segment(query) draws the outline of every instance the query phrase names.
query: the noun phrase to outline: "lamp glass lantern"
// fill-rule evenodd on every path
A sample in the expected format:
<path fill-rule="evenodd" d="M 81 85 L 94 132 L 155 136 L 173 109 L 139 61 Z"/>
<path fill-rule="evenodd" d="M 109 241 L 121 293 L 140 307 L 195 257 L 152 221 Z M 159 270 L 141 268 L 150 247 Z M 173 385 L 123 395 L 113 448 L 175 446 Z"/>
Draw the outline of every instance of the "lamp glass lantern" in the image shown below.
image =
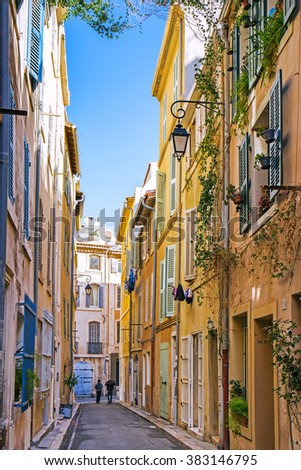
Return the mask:
<path fill-rule="evenodd" d="M 87 296 L 91 295 L 92 289 L 89 283 L 87 283 L 87 285 L 85 287 L 85 291 L 86 295 L 89 295 Z"/>
<path fill-rule="evenodd" d="M 184 127 L 180 124 L 180 120 L 179 119 L 178 123 L 175 128 L 171 135 L 173 146 L 174 151 L 174 155 L 180 162 L 180 160 L 185 154 L 190 134 L 188 133 Z"/>

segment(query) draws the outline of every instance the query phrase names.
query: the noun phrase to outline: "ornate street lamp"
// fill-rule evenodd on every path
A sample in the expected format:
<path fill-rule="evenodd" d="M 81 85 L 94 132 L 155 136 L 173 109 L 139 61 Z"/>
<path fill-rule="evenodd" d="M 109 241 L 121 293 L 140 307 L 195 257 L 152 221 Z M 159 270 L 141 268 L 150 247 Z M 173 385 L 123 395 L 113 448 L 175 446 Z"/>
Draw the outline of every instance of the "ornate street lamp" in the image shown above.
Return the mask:
<path fill-rule="evenodd" d="M 91 295 L 92 289 L 90 283 L 92 279 L 90 275 L 82 274 L 76 274 L 75 277 L 77 280 L 81 278 L 85 278 L 84 279 L 86 283 L 85 290 L 86 295 Z"/>
<path fill-rule="evenodd" d="M 91 295 L 92 288 L 91 287 L 89 283 L 87 283 L 87 285 L 85 287 L 85 291 L 86 295 Z"/>
<path fill-rule="evenodd" d="M 190 134 L 187 131 L 181 124 L 180 121 L 186 116 L 186 111 L 181 107 L 174 111 L 174 107 L 179 103 L 191 103 L 195 104 L 196 110 L 202 106 L 208 109 L 213 104 L 220 105 L 224 104 L 219 102 L 215 103 L 205 101 L 185 100 L 177 100 L 172 104 L 170 109 L 171 113 L 174 117 L 178 119 L 178 123 L 175 128 L 171 135 L 174 153 L 172 154 L 176 157 L 179 162 L 185 154 Z"/>

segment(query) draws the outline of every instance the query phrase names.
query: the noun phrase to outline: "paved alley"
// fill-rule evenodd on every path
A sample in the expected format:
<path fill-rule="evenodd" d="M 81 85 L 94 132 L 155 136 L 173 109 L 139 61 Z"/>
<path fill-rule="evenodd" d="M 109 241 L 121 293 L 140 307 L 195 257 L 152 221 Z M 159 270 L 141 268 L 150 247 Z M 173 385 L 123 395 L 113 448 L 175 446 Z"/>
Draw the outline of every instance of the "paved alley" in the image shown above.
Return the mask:
<path fill-rule="evenodd" d="M 64 450 L 68 449 L 77 450 L 162 450 L 185 449 L 183 445 L 145 419 L 135 414 L 123 407 L 117 402 L 108 405 L 105 400 L 98 404 L 94 403 L 84 403 L 80 405 L 80 409 L 77 416 L 70 425 L 68 431 L 65 436 L 60 449 Z"/>

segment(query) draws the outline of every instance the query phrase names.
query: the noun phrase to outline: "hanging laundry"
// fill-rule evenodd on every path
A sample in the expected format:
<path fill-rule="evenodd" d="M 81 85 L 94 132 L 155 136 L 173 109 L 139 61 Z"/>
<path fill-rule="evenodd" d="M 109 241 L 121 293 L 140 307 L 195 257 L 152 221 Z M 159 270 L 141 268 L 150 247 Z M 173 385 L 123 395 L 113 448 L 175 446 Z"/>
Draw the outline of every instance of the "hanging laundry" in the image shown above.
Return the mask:
<path fill-rule="evenodd" d="M 185 299 L 188 304 L 191 304 L 193 299 L 193 293 L 191 289 L 189 288 L 187 288 L 185 292 Z"/>

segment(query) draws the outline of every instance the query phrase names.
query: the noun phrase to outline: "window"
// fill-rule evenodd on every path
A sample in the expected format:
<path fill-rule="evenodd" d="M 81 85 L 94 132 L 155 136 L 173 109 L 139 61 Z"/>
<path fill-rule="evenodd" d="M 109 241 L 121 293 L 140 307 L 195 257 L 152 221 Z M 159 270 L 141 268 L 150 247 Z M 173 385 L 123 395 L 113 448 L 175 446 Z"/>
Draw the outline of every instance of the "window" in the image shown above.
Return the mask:
<path fill-rule="evenodd" d="M 164 144 L 166 140 L 167 130 L 167 94 L 165 94 L 163 102 L 163 110 L 162 127 L 162 134 L 163 144 Z"/>
<path fill-rule="evenodd" d="M 47 237 L 47 286 L 50 286 L 51 284 L 51 238 L 52 240 L 51 233 L 51 228 L 50 224 L 48 224 Z"/>
<path fill-rule="evenodd" d="M 246 313 L 244 314 L 238 315 L 233 318 L 233 356 L 235 359 L 233 366 L 235 377 L 232 377 L 236 380 L 240 380 L 242 385 L 248 390 L 248 317 Z"/>
<path fill-rule="evenodd" d="M 156 226 L 158 233 L 158 237 L 160 237 L 160 234 L 163 232 L 165 223 L 165 173 L 158 171 L 157 170 L 156 192 Z"/>
<path fill-rule="evenodd" d="M 165 260 L 162 260 L 160 264 L 160 307 L 159 311 L 160 315 L 160 320 L 162 321 L 166 315 L 167 318 L 174 314 L 174 301 L 172 293 L 175 283 L 175 246 L 170 246 L 166 248 L 166 253 Z"/>
<path fill-rule="evenodd" d="M 248 37 L 249 45 L 248 65 L 249 73 L 249 86 L 251 87 L 256 81 L 261 68 L 261 55 L 258 51 L 257 37 L 257 33 L 264 29 L 264 19 L 266 16 L 266 0 L 261 0 L 258 2 L 252 2 L 252 6 L 250 14 L 250 18 L 252 23 L 254 23 L 254 26 L 250 27 L 249 38 Z"/>
<path fill-rule="evenodd" d="M 63 263 L 66 269 L 67 273 L 69 272 L 69 264 L 70 250 L 70 246 L 69 233 L 68 233 L 66 225 L 65 224 L 63 229 L 64 243 L 64 250 Z"/>
<path fill-rule="evenodd" d="M 296 4 L 296 0 L 284 0 L 284 23 L 286 23 L 290 18 L 295 8 Z"/>
<path fill-rule="evenodd" d="M 38 228 L 38 269 L 42 274 L 43 264 L 43 255 L 42 250 L 43 242 L 42 238 L 43 232 L 43 223 L 44 219 L 43 208 L 43 203 L 40 197 L 39 202 L 39 209 Z"/>
<path fill-rule="evenodd" d="M 42 59 L 43 39 L 44 17 L 44 0 L 33 0 L 30 2 L 29 19 L 28 49 L 28 65 L 32 88 L 33 92 L 36 88 L 38 83 L 42 81 Z"/>
<path fill-rule="evenodd" d="M 14 131 L 15 118 L 13 115 L 9 115 L 9 145 L 8 168 L 8 195 L 11 202 L 14 203 L 15 199 L 14 195 L 15 191 L 14 185 L 15 183 L 14 154 Z M 15 109 L 14 94 L 11 82 L 10 84 L 10 90 L 9 99 L 10 109 Z"/>
<path fill-rule="evenodd" d="M 116 343 L 119 344 L 120 342 L 120 321 L 116 321 Z"/>
<path fill-rule="evenodd" d="M 23 229 L 24 235 L 27 240 L 29 239 L 29 193 L 30 195 L 29 178 L 30 158 L 29 147 L 26 138 L 24 140 L 24 176 L 23 209 Z"/>
<path fill-rule="evenodd" d="M 118 261 L 117 272 L 120 273 L 122 272 L 122 265 L 121 261 Z"/>
<path fill-rule="evenodd" d="M 26 294 L 25 296 L 24 307 L 24 322 L 18 322 L 19 328 L 19 335 L 18 337 L 20 341 L 18 342 L 15 356 L 16 360 L 15 400 L 19 402 L 19 396 L 21 396 L 20 403 L 16 403 L 15 406 L 19 406 L 22 408 L 22 412 L 27 409 L 33 397 L 34 377 L 34 363 L 35 341 L 36 317 L 36 307 Z"/>
<path fill-rule="evenodd" d="M 186 256 L 185 261 L 185 277 L 190 278 L 195 277 L 196 273 L 195 266 L 195 235 L 196 213 L 196 209 L 191 210 L 186 212 L 186 216 L 185 247 L 185 252 Z"/>
<path fill-rule="evenodd" d="M 138 304 L 137 327 L 137 338 L 138 342 L 141 341 L 141 322 L 142 314 L 141 316 L 142 301 L 142 297 L 140 294 L 138 297 Z"/>
<path fill-rule="evenodd" d="M 144 320 L 146 324 L 148 323 L 149 319 L 149 279 L 146 280 L 145 289 L 145 303 L 144 316 Z"/>
<path fill-rule="evenodd" d="M 280 69 L 270 92 L 269 109 L 269 127 L 275 130 L 275 141 L 269 144 L 269 154 L 271 157 L 271 163 L 269 173 L 269 185 L 280 185 L 282 182 L 282 72 Z M 270 194 L 271 200 L 275 195 L 278 190 L 272 190 Z"/>
<path fill-rule="evenodd" d="M 170 214 L 172 215 L 174 212 L 176 208 L 176 165 L 177 161 L 173 154 L 171 150 L 170 155 Z"/>
<path fill-rule="evenodd" d="M 99 270 L 100 268 L 100 258 L 97 256 L 90 256 L 90 269 L 93 270 Z"/>
<path fill-rule="evenodd" d="M 64 332 L 64 336 L 65 338 L 69 338 L 70 328 L 70 317 L 69 304 L 65 298 L 63 300 L 63 318 Z"/>
<path fill-rule="evenodd" d="M 147 352 L 146 361 L 146 385 L 151 385 L 151 365 L 150 356 L 150 352 Z"/>
<path fill-rule="evenodd" d="M 116 308 L 121 308 L 121 286 L 117 286 L 117 295 Z"/>
<path fill-rule="evenodd" d="M 102 354 L 102 346 L 100 342 L 100 323 L 98 322 L 90 322 L 89 325 L 89 335 L 88 350 L 88 354 Z"/>
<path fill-rule="evenodd" d="M 250 197 L 250 191 L 249 168 L 249 137 L 247 133 L 244 138 L 242 143 L 239 148 L 239 171 L 240 191 L 242 196 L 243 202 L 240 206 L 240 234 L 244 233 L 249 227 L 250 205 L 249 201 Z"/>

